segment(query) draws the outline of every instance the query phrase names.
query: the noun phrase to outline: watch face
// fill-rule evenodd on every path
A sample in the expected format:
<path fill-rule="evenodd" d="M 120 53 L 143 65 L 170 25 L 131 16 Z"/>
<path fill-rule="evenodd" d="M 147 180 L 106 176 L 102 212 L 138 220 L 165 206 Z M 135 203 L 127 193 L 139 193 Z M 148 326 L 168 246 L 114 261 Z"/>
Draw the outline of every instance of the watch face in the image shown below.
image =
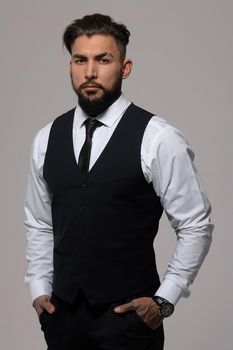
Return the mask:
<path fill-rule="evenodd" d="M 168 303 L 164 303 L 161 307 L 160 310 L 162 317 L 167 317 L 171 316 L 174 310 L 174 306 L 172 304 Z"/>

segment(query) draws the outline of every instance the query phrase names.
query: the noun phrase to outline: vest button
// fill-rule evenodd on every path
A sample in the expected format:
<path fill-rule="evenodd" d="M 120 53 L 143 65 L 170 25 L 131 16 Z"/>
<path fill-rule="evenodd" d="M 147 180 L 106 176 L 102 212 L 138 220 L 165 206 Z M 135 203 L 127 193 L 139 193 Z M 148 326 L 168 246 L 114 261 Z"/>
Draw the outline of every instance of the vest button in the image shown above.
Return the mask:
<path fill-rule="evenodd" d="M 86 229 L 82 229 L 80 232 L 80 235 L 83 236 L 86 234 Z"/>
<path fill-rule="evenodd" d="M 80 212 L 85 212 L 86 211 L 86 207 L 84 205 L 80 207 Z"/>
<path fill-rule="evenodd" d="M 84 256 L 85 255 L 85 251 L 84 250 L 80 250 L 80 256 Z"/>
<path fill-rule="evenodd" d="M 85 184 L 84 182 L 82 185 L 82 188 L 86 188 L 87 186 L 86 182 Z"/>
<path fill-rule="evenodd" d="M 85 273 L 81 272 L 83 273 L 79 273 L 77 277 L 78 280 L 83 280 L 85 277 Z"/>

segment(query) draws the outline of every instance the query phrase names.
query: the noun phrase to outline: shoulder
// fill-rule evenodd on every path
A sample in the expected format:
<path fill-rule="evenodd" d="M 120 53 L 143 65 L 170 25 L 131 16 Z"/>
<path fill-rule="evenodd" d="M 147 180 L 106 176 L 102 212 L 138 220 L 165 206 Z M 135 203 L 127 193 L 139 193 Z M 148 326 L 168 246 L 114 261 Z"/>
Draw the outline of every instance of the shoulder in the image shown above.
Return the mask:
<path fill-rule="evenodd" d="M 39 130 L 36 134 L 33 140 L 32 149 L 31 154 L 32 152 L 32 158 L 38 167 L 40 167 L 43 163 L 47 148 L 48 144 L 49 137 L 52 126 L 56 123 L 59 123 L 66 119 L 65 117 L 74 115 L 75 108 L 72 109 L 60 115 Z"/>
<path fill-rule="evenodd" d="M 154 155 L 157 154 L 162 153 L 163 155 L 168 154 L 175 157 L 178 156 L 184 152 L 190 151 L 192 153 L 188 142 L 185 136 L 182 131 L 172 125 L 165 119 L 159 116 L 154 115 L 150 120 L 145 131 L 143 141 L 143 148 L 145 153 Z"/>
<path fill-rule="evenodd" d="M 147 116 L 148 123 L 146 128 L 145 131 L 145 137 L 149 139 L 152 143 L 160 140 L 172 142 L 177 142 L 180 140 L 187 142 L 183 133 L 177 128 L 171 124 L 164 118 L 153 113 L 147 110 L 132 103 L 130 104 L 131 108 L 138 112 L 139 115 Z"/>
<path fill-rule="evenodd" d="M 77 107 L 73 108 L 67 111 L 55 118 L 53 122 L 52 121 L 53 126 L 55 124 L 62 124 L 66 122 L 67 120 L 71 120 L 74 116 L 74 115 L 76 108 Z"/>
<path fill-rule="evenodd" d="M 38 131 L 35 136 L 33 140 L 31 153 L 32 157 L 32 159 L 38 168 L 41 167 L 42 164 L 44 159 L 47 148 L 49 136 L 52 124 L 53 124 L 53 121 L 52 121 Z"/>

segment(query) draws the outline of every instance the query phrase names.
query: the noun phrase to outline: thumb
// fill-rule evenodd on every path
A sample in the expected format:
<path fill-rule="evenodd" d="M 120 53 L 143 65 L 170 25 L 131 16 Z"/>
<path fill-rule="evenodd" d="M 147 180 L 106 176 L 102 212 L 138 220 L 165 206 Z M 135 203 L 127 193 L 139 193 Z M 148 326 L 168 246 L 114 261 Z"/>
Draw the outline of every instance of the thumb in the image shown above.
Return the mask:
<path fill-rule="evenodd" d="M 119 305 L 118 306 L 114 308 L 114 311 L 117 313 L 124 313 L 128 311 L 135 310 L 135 308 L 132 302 L 130 302 L 125 304 Z"/>
<path fill-rule="evenodd" d="M 42 301 L 41 306 L 44 309 L 49 313 L 51 314 L 55 312 L 55 306 L 51 303 L 49 299 L 46 299 Z"/>

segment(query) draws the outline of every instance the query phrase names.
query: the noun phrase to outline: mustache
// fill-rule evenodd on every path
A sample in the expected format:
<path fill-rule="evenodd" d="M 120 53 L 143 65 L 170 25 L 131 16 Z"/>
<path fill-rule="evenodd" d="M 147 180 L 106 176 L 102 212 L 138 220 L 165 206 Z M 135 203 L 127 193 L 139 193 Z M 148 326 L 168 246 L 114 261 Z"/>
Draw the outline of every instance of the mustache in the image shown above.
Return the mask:
<path fill-rule="evenodd" d="M 80 89 L 90 86 L 92 86 L 103 89 L 104 91 L 104 87 L 100 84 L 93 81 L 87 81 L 83 83 L 82 83 L 79 88 Z"/>

